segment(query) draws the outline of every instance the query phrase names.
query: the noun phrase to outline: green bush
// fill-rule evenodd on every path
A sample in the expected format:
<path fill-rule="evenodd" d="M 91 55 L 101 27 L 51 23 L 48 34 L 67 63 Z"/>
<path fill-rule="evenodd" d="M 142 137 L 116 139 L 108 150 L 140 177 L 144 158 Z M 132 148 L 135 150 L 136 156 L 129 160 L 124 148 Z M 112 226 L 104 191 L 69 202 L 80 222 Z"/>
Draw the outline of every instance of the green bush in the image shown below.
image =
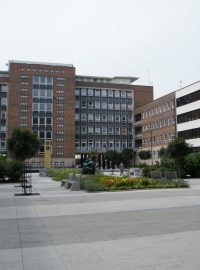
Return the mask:
<path fill-rule="evenodd" d="M 185 173 L 192 176 L 190 177 L 200 177 L 200 152 L 196 153 L 195 153 L 188 155 L 185 159 L 184 166 L 184 170 L 187 172 Z"/>
<path fill-rule="evenodd" d="M 22 171 L 21 162 L 17 160 L 7 160 L 6 158 L 2 158 L 1 156 L 0 161 L 0 179 L 1 181 L 12 182 L 19 182 L 21 178 L 22 174 Z"/>
<path fill-rule="evenodd" d="M 61 181 L 68 178 L 69 174 L 72 173 L 79 173 L 81 172 L 77 169 L 71 168 L 67 169 L 63 169 L 59 170 L 60 169 L 55 170 L 57 169 L 52 169 L 47 173 L 49 177 L 50 177 L 54 180 L 57 181 Z"/>
<path fill-rule="evenodd" d="M 6 165 L 6 176 L 8 177 L 8 181 L 10 181 L 19 182 L 21 178 L 22 174 L 22 166 L 21 162 L 20 162 L 17 160 L 7 160 Z"/>

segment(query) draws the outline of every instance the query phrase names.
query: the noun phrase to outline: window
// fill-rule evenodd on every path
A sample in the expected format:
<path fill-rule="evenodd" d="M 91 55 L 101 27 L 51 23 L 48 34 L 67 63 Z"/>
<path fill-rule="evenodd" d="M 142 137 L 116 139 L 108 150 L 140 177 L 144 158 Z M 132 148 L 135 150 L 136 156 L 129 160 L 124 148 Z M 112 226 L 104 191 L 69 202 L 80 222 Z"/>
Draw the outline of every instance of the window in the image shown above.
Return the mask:
<path fill-rule="evenodd" d="M 93 121 L 93 117 L 94 119 L 93 115 L 94 114 L 88 114 L 88 121 Z"/>
<path fill-rule="evenodd" d="M 115 110 L 120 110 L 120 104 L 119 103 L 115 103 Z"/>
<path fill-rule="evenodd" d="M 100 90 L 99 89 L 95 89 L 95 96 L 100 97 Z"/>
<path fill-rule="evenodd" d="M 132 92 L 131 91 L 127 91 L 127 96 L 128 98 L 132 98 Z"/>
<path fill-rule="evenodd" d="M 103 100 L 102 105 L 102 109 L 107 109 L 107 102 L 104 102 Z"/>
<path fill-rule="evenodd" d="M 88 132 L 89 134 L 93 134 L 93 127 L 88 127 Z"/>
<path fill-rule="evenodd" d="M 115 116 L 115 122 L 120 122 L 120 116 L 121 115 L 117 114 Z"/>
<path fill-rule="evenodd" d="M 87 127 L 83 126 L 81 128 L 81 133 L 85 134 L 87 129 L 85 128 Z"/>
<path fill-rule="evenodd" d="M 101 118 L 102 116 L 102 122 L 107 122 L 107 115 L 106 114 L 102 114 Z"/>
<path fill-rule="evenodd" d="M 102 150 L 106 151 L 107 149 L 107 142 L 103 141 L 102 144 Z"/>
<path fill-rule="evenodd" d="M 84 113 L 82 114 L 81 115 L 81 119 L 82 121 L 86 121 L 87 117 L 86 119 L 86 114 Z M 88 114 L 88 116 L 89 116 L 89 115 Z"/>
<path fill-rule="evenodd" d="M 113 103 L 109 102 L 108 105 L 108 109 L 111 110 L 113 109 Z"/>
<path fill-rule="evenodd" d="M 3 106 L 7 106 L 7 98 L 1 98 L 1 105 Z"/>
<path fill-rule="evenodd" d="M 81 90 L 81 94 L 82 96 L 86 96 L 87 91 L 85 90 L 87 89 L 83 88 Z"/>
<path fill-rule="evenodd" d="M 109 140 L 109 148 L 110 150 L 114 149 L 114 144 L 113 140 Z"/>
<path fill-rule="evenodd" d="M 86 101 L 81 101 L 81 108 L 86 108 Z"/>
<path fill-rule="evenodd" d="M 108 97 L 113 97 L 113 90 L 108 90 Z"/>
<path fill-rule="evenodd" d="M 126 115 L 122 115 L 122 118 L 121 116 L 122 123 L 126 123 Z"/>
<path fill-rule="evenodd" d="M 113 127 L 109 127 L 109 134 L 113 134 Z"/>
<path fill-rule="evenodd" d="M 121 98 L 126 98 L 126 91 L 121 91 Z"/>
<path fill-rule="evenodd" d="M 132 115 L 128 115 L 128 122 L 131 123 L 132 121 Z"/>
<path fill-rule="evenodd" d="M 102 97 L 107 97 L 107 90 L 104 90 L 104 89 L 101 91 Z"/>
<path fill-rule="evenodd" d="M 108 120 L 109 122 L 113 122 L 113 115 L 112 114 L 108 114 Z"/>
<path fill-rule="evenodd" d="M 95 101 L 95 109 L 100 109 L 100 101 Z"/>
<path fill-rule="evenodd" d="M 93 102 L 92 101 L 88 101 L 88 107 L 89 109 L 93 109 Z"/>
<path fill-rule="evenodd" d="M 100 127 L 95 127 L 95 134 L 98 135 L 100 134 Z"/>
<path fill-rule="evenodd" d="M 120 150 L 120 141 L 115 141 L 115 148 L 116 150 Z"/>
<path fill-rule="evenodd" d="M 77 113 L 75 113 L 75 120 L 79 120 L 79 114 Z"/>
<path fill-rule="evenodd" d="M 107 134 L 107 127 L 102 127 L 102 134 L 105 135 Z"/>
<path fill-rule="evenodd" d="M 124 110 L 126 110 L 126 103 L 122 103 L 121 105 L 121 109 Z"/>
<path fill-rule="evenodd" d="M 93 96 L 93 89 L 88 89 L 88 96 Z"/>
<path fill-rule="evenodd" d="M 114 93 L 115 93 L 115 97 L 118 98 L 120 97 L 120 91 L 119 90 L 115 90 Z"/>
<path fill-rule="evenodd" d="M 40 122 L 40 125 L 44 125 L 45 123 L 45 119 L 46 118 L 43 117 L 39 118 Z"/>
<path fill-rule="evenodd" d="M 96 122 L 100 122 L 100 114 L 95 114 L 95 120 Z"/>
<path fill-rule="evenodd" d="M 90 140 L 88 142 L 88 149 L 91 150 L 93 149 L 93 142 L 94 141 Z"/>
<path fill-rule="evenodd" d="M 115 127 L 115 134 L 119 135 L 120 133 L 120 127 Z"/>

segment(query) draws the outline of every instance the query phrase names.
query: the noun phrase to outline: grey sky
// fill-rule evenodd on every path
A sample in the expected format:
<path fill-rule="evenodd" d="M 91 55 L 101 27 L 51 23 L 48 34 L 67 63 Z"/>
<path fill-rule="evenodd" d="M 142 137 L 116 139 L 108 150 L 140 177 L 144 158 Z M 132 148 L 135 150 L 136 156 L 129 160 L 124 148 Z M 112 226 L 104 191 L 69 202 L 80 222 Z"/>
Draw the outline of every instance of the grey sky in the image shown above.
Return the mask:
<path fill-rule="evenodd" d="M 156 98 L 178 89 L 182 79 L 182 86 L 192 83 L 200 79 L 200 5 L 200 0 L 71 0 L 0 0 L 0 69 L 6 69 L 6 63 L 10 60 L 20 60 L 74 64 L 77 74 L 84 75 L 113 76 L 117 75 L 128 76 L 139 76 L 138 84 L 148 84 L 148 80 L 154 85 L 154 94 Z M 149 69 L 149 80 L 148 78 L 148 67 Z"/>

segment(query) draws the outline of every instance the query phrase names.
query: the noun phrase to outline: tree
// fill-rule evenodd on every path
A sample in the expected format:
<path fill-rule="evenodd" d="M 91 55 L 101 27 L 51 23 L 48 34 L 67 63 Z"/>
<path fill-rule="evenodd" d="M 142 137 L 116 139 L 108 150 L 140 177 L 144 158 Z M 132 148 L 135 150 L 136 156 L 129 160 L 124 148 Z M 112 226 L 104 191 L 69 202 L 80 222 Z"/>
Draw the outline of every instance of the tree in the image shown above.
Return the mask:
<path fill-rule="evenodd" d="M 134 156 L 134 152 L 133 149 L 126 148 L 122 150 L 121 155 L 121 160 L 126 168 L 129 166 Z"/>
<path fill-rule="evenodd" d="M 9 151 L 13 157 L 21 161 L 23 161 L 32 157 L 35 156 L 39 149 L 40 145 L 39 139 L 38 139 L 36 134 L 33 133 L 26 129 L 15 128 L 11 136 L 8 140 L 7 142 Z"/>
<path fill-rule="evenodd" d="M 110 150 L 105 153 L 105 157 L 107 160 L 108 162 L 109 160 L 108 167 L 112 166 L 110 167 L 114 168 L 116 166 L 114 165 L 119 165 L 120 161 L 120 154 L 115 150 Z M 110 164 L 111 161 L 111 166 Z"/>
<path fill-rule="evenodd" d="M 145 160 L 150 159 L 151 158 L 151 154 L 150 150 L 141 150 L 139 153 L 139 155 L 140 159 Z"/>
<path fill-rule="evenodd" d="M 187 143 L 186 142 L 184 138 L 178 137 L 180 138 L 175 138 L 175 140 L 171 141 L 168 145 L 166 149 L 166 154 L 167 152 L 168 157 L 173 159 L 176 160 L 177 163 L 179 168 L 179 178 L 181 174 L 181 169 L 183 169 L 184 165 L 184 160 L 186 156 L 192 152 L 192 147 Z"/>

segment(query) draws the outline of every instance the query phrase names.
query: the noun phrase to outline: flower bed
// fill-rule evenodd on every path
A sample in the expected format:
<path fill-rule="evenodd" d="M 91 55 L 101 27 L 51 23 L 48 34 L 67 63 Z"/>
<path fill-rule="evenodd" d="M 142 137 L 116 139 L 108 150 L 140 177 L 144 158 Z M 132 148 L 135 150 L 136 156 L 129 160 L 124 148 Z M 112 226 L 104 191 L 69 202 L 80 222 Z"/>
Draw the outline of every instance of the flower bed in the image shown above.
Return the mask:
<path fill-rule="evenodd" d="M 146 178 L 142 177 L 134 178 L 130 178 L 127 176 L 119 177 L 109 176 L 99 175 L 96 175 L 92 176 L 88 176 L 81 181 L 81 189 L 83 189 L 90 192 L 99 191 L 108 191 L 123 190 L 140 189 L 161 188 L 176 188 L 189 187 L 188 183 L 182 180 L 159 180 Z"/>

